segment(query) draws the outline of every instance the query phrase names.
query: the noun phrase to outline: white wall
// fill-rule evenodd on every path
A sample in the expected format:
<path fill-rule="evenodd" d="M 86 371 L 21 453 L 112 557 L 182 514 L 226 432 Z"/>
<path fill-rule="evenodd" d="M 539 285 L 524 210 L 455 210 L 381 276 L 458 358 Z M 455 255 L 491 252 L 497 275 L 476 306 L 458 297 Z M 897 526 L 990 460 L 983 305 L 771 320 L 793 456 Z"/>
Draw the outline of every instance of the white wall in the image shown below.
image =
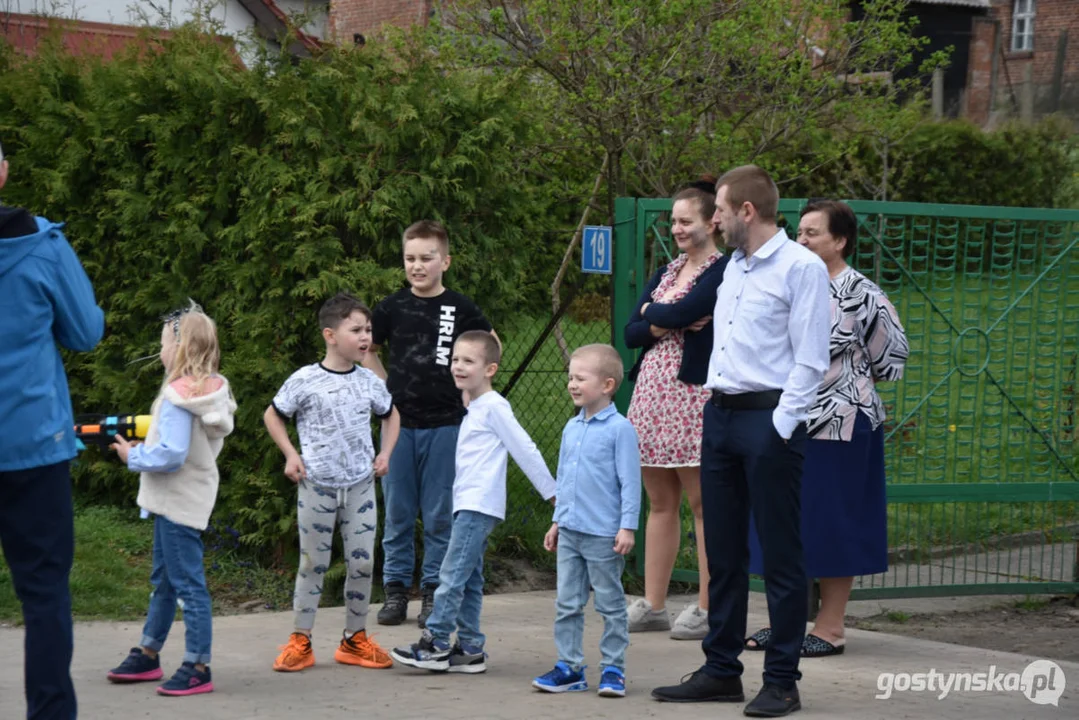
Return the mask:
<path fill-rule="evenodd" d="M 156 26 L 178 25 L 191 19 L 196 9 L 205 8 L 212 19 L 221 23 L 225 34 L 238 34 L 250 28 L 254 19 L 237 0 L 0 0 L 0 13 L 40 14 L 86 21 L 123 25 L 144 25 L 147 21 Z"/>
<path fill-rule="evenodd" d="M 275 0 L 277 7 L 290 16 L 302 13 L 308 13 L 312 20 L 302 28 L 305 33 L 319 39 L 323 40 L 327 39 L 328 25 L 328 13 L 330 0 Z"/>

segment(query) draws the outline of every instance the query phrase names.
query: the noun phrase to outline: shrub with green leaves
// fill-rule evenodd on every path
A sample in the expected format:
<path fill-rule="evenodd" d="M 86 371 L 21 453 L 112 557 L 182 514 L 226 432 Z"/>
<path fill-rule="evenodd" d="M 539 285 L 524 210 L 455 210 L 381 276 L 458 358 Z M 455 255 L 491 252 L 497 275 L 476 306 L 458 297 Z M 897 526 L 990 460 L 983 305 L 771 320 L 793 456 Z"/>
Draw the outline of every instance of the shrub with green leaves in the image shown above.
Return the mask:
<path fill-rule="evenodd" d="M 1032 207 L 1067 207 L 1079 200 L 1067 191 L 1072 175 L 1079 171 L 1074 154 L 1079 145 L 1073 125 L 1064 119 L 1051 117 L 1033 125 L 1014 123 L 989 132 L 962 121 L 927 124 L 918 128 L 901 143 L 894 182 L 895 200 L 921 202 Z"/>
<path fill-rule="evenodd" d="M 517 157 L 532 136 L 522 88 L 485 74 L 449 71 L 425 55 L 378 50 L 331 50 L 319 59 L 300 60 L 264 55 L 246 70 L 227 46 L 185 29 L 110 62 L 72 57 L 55 41 L 28 59 L 0 46 L 0 135 L 12 168 L 4 200 L 66 224 L 65 230 L 87 269 L 107 318 L 107 335 L 95 352 L 67 357 L 75 412 L 147 412 L 162 378 L 160 363 L 136 359 L 157 353 L 161 315 L 192 297 L 218 322 L 223 363 L 238 400 L 237 430 L 227 441 L 220 461 L 223 479 L 215 520 L 240 530 L 246 544 L 272 553 L 293 543 L 294 509 L 280 454 L 262 428 L 261 415 L 290 371 L 321 356 L 316 310 L 332 293 L 349 289 L 371 304 L 402 286 L 401 231 L 416 218 L 436 218 L 448 225 L 454 259 L 447 284 L 476 298 L 492 319 L 541 307 L 559 255 L 545 244 L 562 211 L 548 193 L 519 170 Z M 86 499 L 131 502 L 138 482 L 115 461 L 90 451 L 75 466 L 76 487 Z"/>

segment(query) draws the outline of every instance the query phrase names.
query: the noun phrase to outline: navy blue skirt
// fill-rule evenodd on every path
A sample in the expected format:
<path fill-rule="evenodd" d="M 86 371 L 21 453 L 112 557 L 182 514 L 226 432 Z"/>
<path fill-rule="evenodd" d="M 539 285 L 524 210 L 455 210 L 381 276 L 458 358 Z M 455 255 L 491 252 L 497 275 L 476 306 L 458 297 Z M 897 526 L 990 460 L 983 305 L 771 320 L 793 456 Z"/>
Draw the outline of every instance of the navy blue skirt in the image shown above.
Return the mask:
<path fill-rule="evenodd" d="M 887 570 L 887 523 L 883 426 L 872 431 L 870 420 L 859 411 L 850 442 L 811 439 L 807 442 L 802 485 L 802 536 L 807 578 L 851 577 L 880 573 Z M 762 555 L 755 524 L 751 516 L 749 533 L 750 573 L 763 575 Z"/>

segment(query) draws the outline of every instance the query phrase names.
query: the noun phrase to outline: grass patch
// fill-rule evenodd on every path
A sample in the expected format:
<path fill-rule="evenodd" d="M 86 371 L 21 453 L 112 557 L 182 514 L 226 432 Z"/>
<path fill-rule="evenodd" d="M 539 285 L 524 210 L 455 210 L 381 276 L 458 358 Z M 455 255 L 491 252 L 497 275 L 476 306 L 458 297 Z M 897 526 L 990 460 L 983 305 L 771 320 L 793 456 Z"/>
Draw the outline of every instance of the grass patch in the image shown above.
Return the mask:
<path fill-rule="evenodd" d="M 152 524 L 139 522 L 137 510 L 123 510 L 105 507 L 88 507 L 77 511 L 75 525 L 75 554 L 71 577 L 73 613 L 81 619 L 134 619 L 145 613 L 148 600 L 152 542 Z M 5 563 L 0 562 L 0 620 L 22 622 L 21 608 L 15 595 L 10 573 Z"/>
<path fill-rule="evenodd" d="M 550 471 L 556 475 L 562 430 L 576 412 L 566 388 L 567 374 L 566 362 L 553 333 L 544 342 L 524 373 L 507 395 L 516 417 L 542 453 Z M 492 534 L 489 551 L 502 557 L 527 558 L 540 568 L 554 568 L 554 555 L 543 550 L 542 540 L 551 523 L 552 509 L 549 503 L 544 502 L 514 462 L 510 462 L 507 476 L 507 516 Z M 505 346 L 502 368 L 494 380 L 494 387 L 501 392 L 541 333 L 549 319 L 522 316 L 498 327 Z M 568 350 L 590 343 L 611 343 L 611 324 L 604 321 L 581 323 L 564 316 L 561 326 Z"/>
<path fill-rule="evenodd" d="M 74 616 L 80 620 L 135 620 L 144 618 L 149 599 L 152 552 L 153 522 L 139 519 L 137 509 L 123 509 L 111 507 L 85 507 L 77 509 L 75 519 L 75 554 L 70 581 Z M 231 549 L 206 553 L 207 579 L 216 614 L 224 614 L 235 610 L 243 603 L 258 599 L 276 610 L 290 606 L 294 570 L 266 570 Z M 22 615 L 7 565 L 0 560 L 0 621 L 21 623 Z"/>
<path fill-rule="evenodd" d="M 885 613 L 885 617 L 891 622 L 901 624 L 908 622 L 911 618 L 911 615 L 905 612 L 899 611 L 889 611 Z"/>
<path fill-rule="evenodd" d="M 1014 607 L 1017 609 L 1027 611 L 1036 611 L 1041 610 L 1049 606 L 1052 600 L 1049 598 L 1027 596 L 1022 600 L 1015 602 Z"/>

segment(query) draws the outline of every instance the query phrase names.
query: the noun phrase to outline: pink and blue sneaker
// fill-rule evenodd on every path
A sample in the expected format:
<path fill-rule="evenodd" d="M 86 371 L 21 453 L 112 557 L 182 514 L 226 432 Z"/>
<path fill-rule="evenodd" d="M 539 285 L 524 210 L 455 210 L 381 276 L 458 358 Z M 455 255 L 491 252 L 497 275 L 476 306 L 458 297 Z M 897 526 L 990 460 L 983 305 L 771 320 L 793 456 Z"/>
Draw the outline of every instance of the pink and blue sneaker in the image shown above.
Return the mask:
<path fill-rule="evenodd" d="M 213 692 L 213 687 L 210 670 L 207 666 L 205 671 L 198 671 L 194 664 L 189 662 L 184 662 L 171 678 L 155 690 L 158 694 L 166 696 L 185 696 Z"/>
<path fill-rule="evenodd" d="M 117 667 L 109 671 L 107 679 L 114 683 L 133 683 L 160 680 L 163 676 L 163 671 L 161 670 L 159 657 L 151 658 L 143 652 L 141 648 L 136 647 L 131 649 L 127 658 Z"/>

